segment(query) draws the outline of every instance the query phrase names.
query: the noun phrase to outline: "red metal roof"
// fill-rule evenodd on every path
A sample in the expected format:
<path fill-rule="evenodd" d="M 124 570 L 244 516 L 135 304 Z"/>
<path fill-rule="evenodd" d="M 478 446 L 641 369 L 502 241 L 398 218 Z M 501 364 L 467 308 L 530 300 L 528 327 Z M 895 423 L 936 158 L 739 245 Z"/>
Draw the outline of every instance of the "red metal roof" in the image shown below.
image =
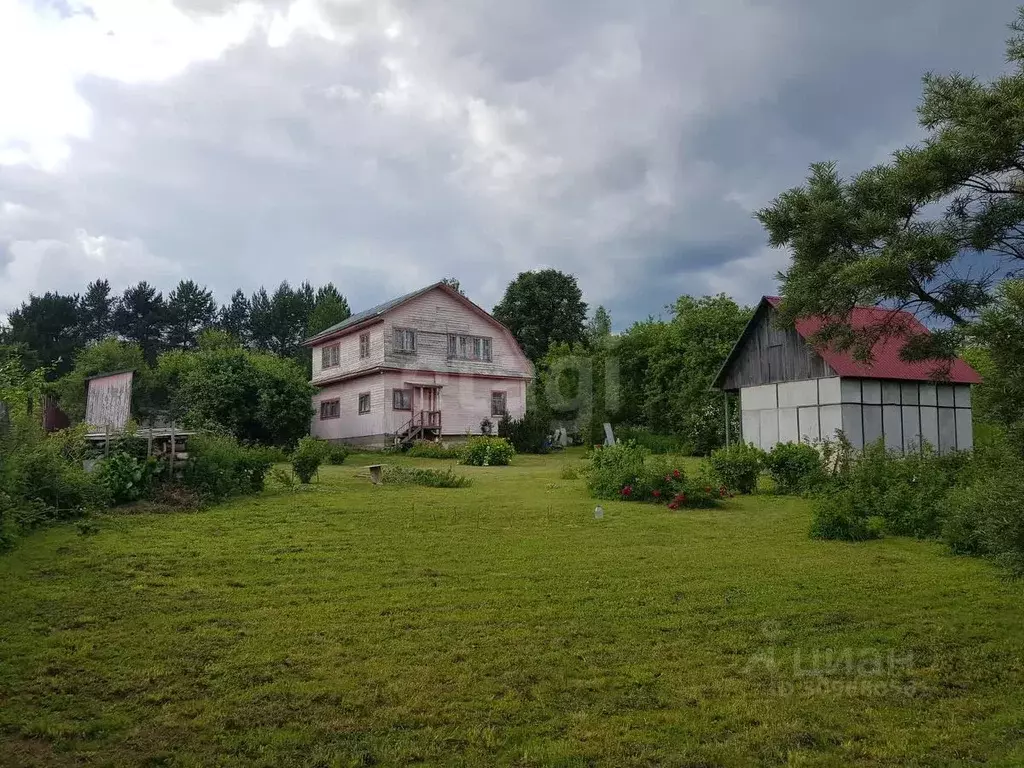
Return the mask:
<path fill-rule="evenodd" d="M 962 359 L 955 359 L 947 372 L 945 363 L 934 361 L 907 362 L 900 358 L 900 351 L 907 337 L 930 332 L 914 315 L 907 312 L 876 307 L 855 307 L 849 322 L 855 330 L 887 324 L 900 330 L 879 340 L 872 348 L 871 363 L 864 363 L 854 359 L 851 353 L 815 346 L 815 350 L 839 376 L 907 380 L 929 381 L 938 379 L 954 383 L 971 384 L 981 383 L 981 376 Z M 814 317 L 796 320 L 796 329 L 799 335 L 806 340 L 824 326 L 824 318 Z M 764 298 L 775 308 L 781 303 L 781 297 L 768 296 Z"/>

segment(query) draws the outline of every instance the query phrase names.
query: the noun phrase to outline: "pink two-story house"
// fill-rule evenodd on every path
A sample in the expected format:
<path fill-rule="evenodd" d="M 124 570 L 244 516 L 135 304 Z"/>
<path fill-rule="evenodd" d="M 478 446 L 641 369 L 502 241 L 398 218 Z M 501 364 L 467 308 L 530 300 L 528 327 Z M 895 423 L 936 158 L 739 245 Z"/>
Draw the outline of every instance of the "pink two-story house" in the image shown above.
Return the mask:
<path fill-rule="evenodd" d="M 328 440 L 363 445 L 383 445 L 401 441 L 480 434 L 482 421 L 489 418 L 494 426 L 506 411 L 514 419 L 525 414 L 527 385 L 533 374 L 533 367 L 508 329 L 467 298 L 441 282 L 352 316 L 304 342 L 313 350 L 312 382 L 316 388 L 311 434 Z"/>

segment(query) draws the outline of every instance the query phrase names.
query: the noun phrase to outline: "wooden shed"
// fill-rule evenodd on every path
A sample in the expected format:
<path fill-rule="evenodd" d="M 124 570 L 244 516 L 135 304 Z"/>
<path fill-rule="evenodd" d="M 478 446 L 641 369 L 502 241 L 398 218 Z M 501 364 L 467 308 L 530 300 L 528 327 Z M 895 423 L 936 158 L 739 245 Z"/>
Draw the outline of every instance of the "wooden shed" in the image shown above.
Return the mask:
<path fill-rule="evenodd" d="M 743 440 L 768 450 L 778 443 L 834 439 L 840 429 L 858 450 L 883 438 L 888 449 L 903 452 L 918 451 L 927 443 L 942 453 L 973 448 L 971 386 L 982 380 L 976 371 L 959 358 L 947 366 L 934 361 L 908 362 L 901 360 L 899 352 L 908 337 L 929 331 L 910 313 L 877 307 L 856 307 L 849 322 L 856 330 L 885 324 L 899 330 L 880 339 L 873 347 L 870 364 L 855 360 L 851 353 L 813 345 L 808 340 L 825 324 L 821 318 L 798 319 L 795 328 L 781 329 L 773 324 L 780 298 L 764 297 L 715 379 L 714 386 L 728 393 L 739 393 Z"/>

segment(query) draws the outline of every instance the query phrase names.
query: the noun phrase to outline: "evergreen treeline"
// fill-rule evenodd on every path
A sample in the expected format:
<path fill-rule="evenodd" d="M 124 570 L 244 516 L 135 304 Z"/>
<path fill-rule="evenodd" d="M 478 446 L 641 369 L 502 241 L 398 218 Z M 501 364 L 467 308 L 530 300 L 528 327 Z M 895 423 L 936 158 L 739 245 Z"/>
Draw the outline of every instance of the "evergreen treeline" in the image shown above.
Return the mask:
<path fill-rule="evenodd" d="M 55 380 L 70 372 L 80 349 L 112 337 L 137 344 L 151 366 L 163 351 L 195 349 L 200 332 L 213 327 L 229 333 L 247 348 L 269 352 L 309 365 L 309 351 L 299 346 L 304 339 L 350 317 L 348 301 L 331 282 L 316 289 L 307 281 L 294 288 L 285 280 L 271 293 L 262 287 L 250 296 L 237 289 L 225 305 L 218 307 L 211 291 L 191 280 L 183 280 L 166 296 L 144 281 L 115 296 L 108 280 L 95 280 L 80 294 L 65 295 L 53 292 L 31 296 L 9 315 L 7 328 L 0 328 L 0 344 L 12 345 L 20 350 L 26 369 L 46 368 L 48 379 Z"/>

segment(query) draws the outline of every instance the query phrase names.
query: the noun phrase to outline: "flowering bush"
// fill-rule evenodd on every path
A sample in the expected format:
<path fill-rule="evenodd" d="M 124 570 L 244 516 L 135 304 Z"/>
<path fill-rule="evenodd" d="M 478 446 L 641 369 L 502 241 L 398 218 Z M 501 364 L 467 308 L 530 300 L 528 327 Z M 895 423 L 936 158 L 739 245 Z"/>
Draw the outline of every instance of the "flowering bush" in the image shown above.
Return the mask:
<path fill-rule="evenodd" d="M 632 487 L 644 476 L 645 462 L 649 452 L 629 440 L 612 446 L 595 448 L 589 455 L 590 463 L 587 475 L 588 489 L 595 498 L 612 499 L 622 496 L 627 497 L 633 495 Z M 631 487 L 629 493 L 622 493 L 627 487 Z"/>
<path fill-rule="evenodd" d="M 729 490 L 706 477 L 688 478 L 683 470 L 673 466 L 665 460 L 646 458 L 635 473 L 620 485 L 615 495 L 621 500 L 663 504 L 667 504 L 670 509 L 711 507 L 717 505 L 722 499 L 732 495 Z M 618 469 L 625 465 L 620 454 L 613 465 Z M 629 455 L 635 458 L 635 450 Z M 606 456 L 605 463 L 610 463 Z"/>
<path fill-rule="evenodd" d="M 477 437 L 469 440 L 462 456 L 462 463 L 466 465 L 479 466 L 504 466 L 510 464 L 512 458 L 515 454 L 515 449 L 507 439 L 499 437 Z"/>

